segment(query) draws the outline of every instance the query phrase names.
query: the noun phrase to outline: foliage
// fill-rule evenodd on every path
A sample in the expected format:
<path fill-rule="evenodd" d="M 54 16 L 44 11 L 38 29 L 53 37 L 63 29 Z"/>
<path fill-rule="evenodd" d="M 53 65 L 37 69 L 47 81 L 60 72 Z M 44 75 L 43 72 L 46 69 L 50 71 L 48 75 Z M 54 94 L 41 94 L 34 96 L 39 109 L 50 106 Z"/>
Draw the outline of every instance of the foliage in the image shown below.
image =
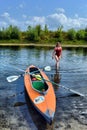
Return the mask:
<path fill-rule="evenodd" d="M 29 26 L 26 33 L 26 39 L 29 41 L 33 41 L 34 42 L 38 41 L 40 33 L 39 27 L 34 28 Z"/>
<path fill-rule="evenodd" d="M 2 30 L 2 32 L 0 29 L 0 33 L 1 35 L 0 40 L 5 40 L 16 39 L 20 39 L 20 30 L 15 26 L 10 25 L 8 28 Z"/>
<path fill-rule="evenodd" d="M 70 29 L 70 31 L 69 29 L 67 35 L 69 40 L 75 40 L 76 38 L 76 31 L 74 29 Z"/>
<path fill-rule="evenodd" d="M 85 35 L 85 31 L 83 30 L 78 30 L 78 33 L 77 31 L 76 36 L 77 40 L 84 40 Z"/>
<path fill-rule="evenodd" d="M 87 30 L 85 33 L 84 40 L 87 41 Z"/>
<path fill-rule="evenodd" d="M 49 30 L 46 24 L 42 30 L 41 25 L 37 25 L 34 27 L 30 26 L 30 25 L 28 26 L 26 31 L 24 31 L 24 32 L 20 30 L 17 26 L 14 26 L 10 25 L 10 26 L 5 29 L 6 28 L 2 28 L 2 30 L 0 30 L 0 42 L 5 42 L 3 41 L 11 42 L 9 41 L 14 42 L 18 41 L 19 43 L 22 42 L 26 42 L 30 43 L 28 42 L 39 43 L 54 43 L 58 41 L 60 41 L 64 43 L 70 43 L 70 45 L 73 41 L 74 43 L 78 41 L 79 45 L 81 42 L 79 41 L 84 41 L 85 44 L 87 40 L 87 28 L 78 30 L 77 31 L 74 29 L 73 28 L 68 30 L 67 32 L 63 31 L 63 26 L 59 26 L 57 30 L 53 31 Z"/>

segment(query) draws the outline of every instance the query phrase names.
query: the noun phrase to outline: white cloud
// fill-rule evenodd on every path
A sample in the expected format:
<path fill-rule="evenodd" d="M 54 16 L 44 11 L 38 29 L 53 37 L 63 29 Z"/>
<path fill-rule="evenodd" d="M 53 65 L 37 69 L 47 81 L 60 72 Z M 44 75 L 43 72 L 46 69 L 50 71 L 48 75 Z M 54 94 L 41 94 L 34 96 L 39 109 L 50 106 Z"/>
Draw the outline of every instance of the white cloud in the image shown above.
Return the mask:
<path fill-rule="evenodd" d="M 8 12 L 3 13 L 0 17 L 0 29 L 4 27 L 4 28 L 8 26 L 8 22 L 7 22 L 10 16 Z"/>
<path fill-rule="evenodd" d="M 3 15 L 2 13 L 2 17 L 4 21 L 10 24 L 15 24 L 13 25 L 17 24 L 17 20 L 16 20 L 9 16 L 11 15 L 7 12 L 6 11 Z"/>
<path fill-rule="evenodd" d="M 22 8 L 25 6 L 22 4 L 20 4 L 19 7 Z"/>
<path fill-rule="evenodd" d="M 2 28 L 7 26 L 7 23 L 3 21 L 0 21 L 0 29 L 2 29 Z"/>
<path fill-rule="evenodd" d="M 47 25 L 50 30 L 54 30 L 58 29 L 59 26 L 63 25 L 63 30 L 67 30 L 73 28 L 77 29 L 86 28 L 87 26 L 87 18 L 83 18 L 78 16 L 80 15 L 76 14 L 75 15 L 73 18 L 69 17 L 64 13 L 66 12 L 62 10 L 64 9 L 58 9 L 62 11 L 58 12 L 57 12 L 53 14 L 51 14 L 47 16 L 40 16 L 42 17 L 35 16 L 31 17 L 26 15 L 27 14 L 23 14 L 21 18 L 23 19 L 19 21 L 19 20 L 13 18 L 13 16 L 12 18 L 8 12 L 3 13 L 0 17 L 0 28 L 3 27 L 5 27 L 11 25 L 15 25 L 19 27 L 21 28 L 19 29 L 25 30 L 23 29 L 27 30 L 26 29 L 29 25 L 33 26 L 37 26 L 35 25 L 40 24 L 43 28 L 46 23 Z"/>
<path fill-rule="evenodd" d="M 9 25 L 13 25 L 18 26 L 19 24 L 20 26 L 19 21 L 15 20 L 17 19 L 12 18 L 8 12 L 3 13 L 0 17 L 0 28 L 5 27 L 5 28 L 9 26 Z"/>
<path fill-rule="evenodd" d="M 45 17 L 35 17 L 34 16 L 33 21 L 35 24 L 39 24 L 43 25 L 45 22 Z"/>
<path fill-rule="evenodd" d="M 28 15 L 24 14 L 21 16 L 25 19 L 28 17 L 26 16 Z"/>
<path fill-rule="evenodd" d="M 26 3 L 24 2 L 23 2 L 19 4 L 19 8 L 23 9 L 25 7 Z"/>
<path fill-rule="evenodd" d="M 57 13 L 65 13 L 65 10 L 62 8 L 58 8 L 56 9 Z"/>
<path fill-rule="evenodd" d="M 27 25 L 35 26 L 39 24 L 43 27 L 44 27 L 45 23 L 45 17 L 36 17 L 36 16 L 32 18 L 30 17 L 25 23 L 27 26 L 29 26 Z"/>
<path fill-rule="evenodd" d="M 65 24 L 66 29 L 74 28 L 75 29 L 82 29 L 87 27 L 87 18 L 83 18 L 77 17 L 78 18 L 75 18 L 71 19 L 73 18 L 68 18 L 68 22 L 66 26 Z"/>
<path fill-rule="evenodd" d="M 10 16 L 11 15 L 7 12 L 5 12 L 0 16 L 3 18 L 4 18 L 8 19 Z"/>
<path fill-rule="evenodd" d="M 83 18 L 79 17 L 78 13 L 77 15 L 76 13 L 74 18 L 67 17 L 64 13 L 53 13 L 55 14 L 50 14 L 52 15 L 47 16 L 46 21 L 47 21 L 47 25 L 49 25 L 49 29 L 51 29 L 56 30 L 59 26 L 63 25 L 63 29 L 66 30 L 71 29 L 69 28 L 80 29 L 82 28 L 82 29 L 87 27 L 87 18 Z"/>
<path fill-rule="evenodd" d="M 47 16 L 46 22 L 47 20 L 47 25 L 49 25 L 49 29 L 50 28 L 54 30 L 56 29 L 61 25 L 63 25 L 67 23 L 67 17 L 62 13 L 58 14 L 57 13 Z"/>
<path fill-rule="evenodd" d="M 43 28 L 46 23 L 47 25 L 48 26 L 50 30 L 54 30 L 58 29 L 59 26 L 63 25 L 63 30 L 67 30 L 72 28 L 77 29 L 86 28 L 87 26 L 87 18 L 83 18 L 79 17 L 78 13 L 77 15 L 76 13 L 74 18 L 67 17 L 64 13 L 56 13 L 49 15 L 45 17 L 44 16 L 42 17 L 36 17 L 36 16 L 32 18 L 28 18 L 30 19 L 26 22 L 28 26 L 29 25 L 34 26 L 38 24 L 42 25 Z"/>

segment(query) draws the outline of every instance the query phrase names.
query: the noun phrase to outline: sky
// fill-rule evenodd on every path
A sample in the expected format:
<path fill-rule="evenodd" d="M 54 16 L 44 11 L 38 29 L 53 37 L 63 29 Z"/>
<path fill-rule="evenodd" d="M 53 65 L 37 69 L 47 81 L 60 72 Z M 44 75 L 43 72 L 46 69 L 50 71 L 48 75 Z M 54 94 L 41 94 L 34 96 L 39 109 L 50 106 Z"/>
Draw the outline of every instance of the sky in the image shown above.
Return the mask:
<path fill-rule="evenodd" d="M 0 0 L 0 31 L 3 27 L 6 28 L 10 25 L 16 26 L 23 31 L 27 29 L 28 26 L 32 26 L 33 27 L 40 24 L 43 29 L 46 24 L 48 28 L 50 30 L 56 30 L 59 28 L 57 27 L 63 26 L 63 30 L 67 31 L 68 30 L 72 28 L 76 29 L 83 29 L 87 28 L 87 0 Z"/>

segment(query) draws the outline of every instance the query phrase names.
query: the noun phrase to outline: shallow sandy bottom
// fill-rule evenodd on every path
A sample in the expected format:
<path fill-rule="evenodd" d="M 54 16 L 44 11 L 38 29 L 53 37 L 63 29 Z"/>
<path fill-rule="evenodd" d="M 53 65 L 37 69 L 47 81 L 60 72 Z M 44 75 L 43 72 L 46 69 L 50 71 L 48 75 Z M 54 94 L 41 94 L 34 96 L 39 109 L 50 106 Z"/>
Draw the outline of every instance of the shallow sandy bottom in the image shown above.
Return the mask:
<path fill-rule="evenodd" d="M 87 130 L 87 125 L 79 124 L 81 123 L 76 120 L 72 118 L 73 119 L 69 119 L 71 120 L 65 122 L 61 122 L 57 123 L 57 122 L 54 123 L 54 127 L 53 130 Z"/>
<path fill-rule="evenodd" d="M 19 111 L 18 109 L 20 108 L 16 108 L 16 112 L 14 108 L 14 113 L 12 110 L 11 112 L 6 114 L 4 110 L 0 110 L 0 115 L 2 115 L 0 122 L 0 130 L 87 130 L 87 125 L 85 124 L 83 124 L 79 121 L 73 117 L 66 119 L 68 118 L 59 119 L 61 120 L 56 120 L 57 117 L 55 117 L 55 118 L 52 125 L 47 124 L 41 117 L 40 115 L 38 116 L 34 116 L 34 122 L 32 119 L 31 115 L 29 113 L 26 115 L 27 108 L 25 104 L 25 107 L 23 107 L 23 111 L 21 111 L 25 113 L 22 115 Z M 23 118 L 26 117 L 28 116 L 28 119 L 26 120 Z M 35 114 L 37 114 L 37 112 L 32 113 Z M 39 123 L 38 120 L 38 119 L 40 119 Z M 9 114 L 11 115 L 8 115 Z"/>

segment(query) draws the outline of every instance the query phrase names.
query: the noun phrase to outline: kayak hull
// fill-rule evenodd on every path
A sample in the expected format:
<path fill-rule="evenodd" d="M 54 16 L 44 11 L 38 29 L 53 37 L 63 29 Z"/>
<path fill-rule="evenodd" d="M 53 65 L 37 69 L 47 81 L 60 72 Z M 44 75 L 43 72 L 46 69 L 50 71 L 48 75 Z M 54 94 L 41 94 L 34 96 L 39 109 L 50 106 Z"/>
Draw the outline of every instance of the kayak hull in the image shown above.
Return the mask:
<path fill-rule="evenodd" d="M 28 67 L 24 76 L 24 82 L 27 93 L 31 101 L 36 109 L 45 119 L 49 124 L 52 124 L 52 122 L 54 118 L 56 107 L 56 99 L 54 90 L 51 82 L 47 82 L 49 81 L 49 79 L 45 73 L 41 70 L 35 66 L 33 65 L 32 65 Z M 40 72 L 39 73 L 41 77 L 41 78 L 38 79 L 40 80 L 37 79 L 33 81 L 31 77 L 32 77 L 33 74 L 35 77 L 36 72 Z M 42 83 L 44 88 L 44 92 L 41 90 L 37 90 L 34 86 L 35 83 L 37 87 L 38 86 L 41 87 Z M 37 85 L 37 82 L 41 83 Z M 35 71 L 30 71 L 33 70 Z"/>

